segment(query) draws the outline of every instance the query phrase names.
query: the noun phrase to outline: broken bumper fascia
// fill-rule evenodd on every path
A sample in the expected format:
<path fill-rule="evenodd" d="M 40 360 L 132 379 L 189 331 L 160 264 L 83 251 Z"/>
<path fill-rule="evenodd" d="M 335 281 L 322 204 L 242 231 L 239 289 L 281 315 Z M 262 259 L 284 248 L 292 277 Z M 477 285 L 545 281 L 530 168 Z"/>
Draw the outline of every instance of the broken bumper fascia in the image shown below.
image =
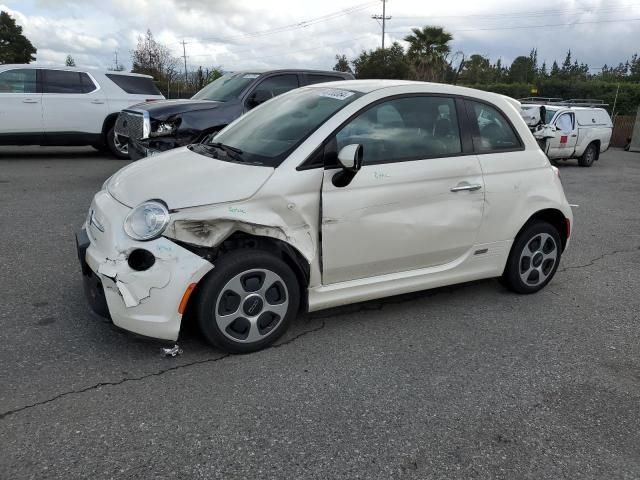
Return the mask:
<path fill-rule="evenodd" d="M 128 144 L 128 152 L 131 160 L 139 160 L 151 156 L 159 154 L 172 149 L 181 147 L 188 143 L 179 142 L 176 138 L 170 136 L 168 137 L 155 137 L 151 139 L 129 139 Z"/>
<path fill-rule="evenodd" d="M 142 336 L 164 340 L 176 340 L 179 334 L 182 318 L 179 308 L 182 299 L 190 284 L 199 282 L 213 267 L 211 263 L 164 237 L 144 242 L 135 241 L 127 236 L 122 227 L 125 218 L 130 209 L 118 202 L 105 191 L 100 191 L 93 199 L 90 218 L 95 218 L 95 222 L 89 221 L 83 227 L 88 245 L 82 245 L 83 233 L 78 234 L 78 249 L 85 281 L 85 291 L 90 305 L 95 312 L 107 317 L 98 309 L 102 294 L 110 318 L 115 326 Z M 151 267 L 143 271 L 134 270 L 128 264 L 128 255 L 135 249 L 145 249 L 154 255 L 155 261 Z"/>

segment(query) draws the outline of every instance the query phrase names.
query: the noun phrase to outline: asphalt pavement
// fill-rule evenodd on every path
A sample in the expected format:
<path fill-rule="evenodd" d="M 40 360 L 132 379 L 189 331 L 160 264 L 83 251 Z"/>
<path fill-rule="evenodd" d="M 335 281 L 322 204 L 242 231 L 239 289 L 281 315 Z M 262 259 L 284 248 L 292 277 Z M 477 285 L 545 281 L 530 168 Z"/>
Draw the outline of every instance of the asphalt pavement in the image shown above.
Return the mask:
<path fill-rule="evenodd" d="M 304 315 L 275 347 L 250 355 L 230 356 L 210 348 L 191 327 L 179 342 L 185 353 L 175 358 L 161 358 L 159 346 L 124 335 L 87 311 L 72 234 L 83 224 L 91 198 L 107 177 L 127 163 L 86 148 L 0 148 L 0 479 L 46 478 L 313 479 L 488 479 L 640 479 L 640 154 L 611 150 L 591 168 L 579 168 L 574 161 L 560 164 L 560 173 L 570 203 L 577 204 L 572 242 L 552 283 L 540 293 L 524 297 L 508 292 L 494 279 Z"/>

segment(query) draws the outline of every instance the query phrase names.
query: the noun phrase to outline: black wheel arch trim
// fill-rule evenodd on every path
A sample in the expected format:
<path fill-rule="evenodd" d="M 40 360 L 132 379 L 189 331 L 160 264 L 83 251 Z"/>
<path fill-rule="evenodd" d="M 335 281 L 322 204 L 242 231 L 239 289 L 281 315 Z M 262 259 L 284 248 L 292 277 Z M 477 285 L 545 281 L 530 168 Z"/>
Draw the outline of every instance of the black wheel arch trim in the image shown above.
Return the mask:
<path fill-rule="evenodd" d="M 203 247 L 169 238 L 168 239 L 197 255 L 214 264 L 214 268 L 209 273 L 213 274 L 215 270 L 215 260 L 229 252 L 244 248 L 264 251 L 278 256 L 292 269 L 300 287 L 300 310 L 308 312 L 308 289 L 311 272 L 311 265 L 302 254 L 293 246 L 282 240 L 276 238 L 249 234 L 244 232 L 236 231 L 215 247 Z M 202 281 L 200 280 L 192 297 L 196 294 Z"/>
<path fill-rule="evenodd" d="M 563 213 L 559 210 L 554 208 L 546 208 L 538 211 L 532 214 L 519 230 L 514 238 L 515 239 L 530 225 L 536 221 L 540 221 L 548 223 L 554 227 L 558 231 L 562 244 L 562 251 L 564 251 L 566 247 L 569 238 L 567 228 L 567 219 Z"/>

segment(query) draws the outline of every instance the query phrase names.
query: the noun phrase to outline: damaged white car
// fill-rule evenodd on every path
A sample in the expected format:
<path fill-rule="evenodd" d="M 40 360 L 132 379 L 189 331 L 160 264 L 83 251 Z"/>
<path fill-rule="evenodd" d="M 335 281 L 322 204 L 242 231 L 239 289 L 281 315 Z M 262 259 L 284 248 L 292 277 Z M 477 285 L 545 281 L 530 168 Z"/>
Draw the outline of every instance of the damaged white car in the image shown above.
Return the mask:
<path fill-rule="evenodd" d="M 514 103 L 498 95 L 459 87 L 411 81 L 339 81 L 297 89 L 273 99 L 232 123 L 207 144 L 191 145 L 131 164 L 112 176 L 95 196 L 77 241 L 87 295 L 93 310 L 110 318 L 116 326 L 149 337 L 176 341 L 186 309 L 194 313 L 205 337 L 214 345 L 230 352 L 248 352 L 263 348 L 281 336 L 298 313 L 484 278 L 502 277 L 507 286 L 519 293 L 534 293 L 551 281 L 570 238 L 572 214 L 556 171 L 534 140 Z"/>

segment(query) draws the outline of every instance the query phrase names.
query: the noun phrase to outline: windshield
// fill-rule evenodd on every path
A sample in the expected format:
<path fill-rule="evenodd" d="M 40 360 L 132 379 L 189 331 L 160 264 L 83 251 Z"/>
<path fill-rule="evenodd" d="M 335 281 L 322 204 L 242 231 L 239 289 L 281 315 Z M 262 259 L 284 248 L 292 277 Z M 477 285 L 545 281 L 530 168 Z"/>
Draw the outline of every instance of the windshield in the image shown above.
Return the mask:
<path fill-rule="evenodd" d="M 256 73 L 228 73 L 217 79 L 196 93 L 192 98 L 198 100 L 208 100 L 224 102 L 238 97 L 243 90 L 260 75 Z"/>
<path fill-rule="evenodd" d="M 243 116 L 228 128 L 216 136 L 212 145 L 218 144 L 235 149 L 233 156 L 227 155 L 224 160 L 242 162 L 274 167 L 280 164 L 286 156 L 335 113 L 362 95 L 361 93 L 335 88 L 301 88 L 279 96 Z"/>

